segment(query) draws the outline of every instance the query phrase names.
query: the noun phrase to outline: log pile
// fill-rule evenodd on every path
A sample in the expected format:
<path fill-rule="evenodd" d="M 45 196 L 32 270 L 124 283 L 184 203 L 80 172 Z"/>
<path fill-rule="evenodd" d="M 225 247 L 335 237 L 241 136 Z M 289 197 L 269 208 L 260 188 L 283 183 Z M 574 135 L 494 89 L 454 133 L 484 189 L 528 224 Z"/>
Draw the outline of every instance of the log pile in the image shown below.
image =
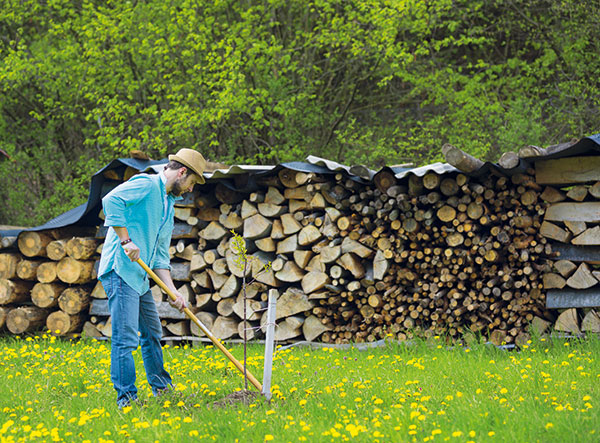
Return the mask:
<path fill-rule="evenodd" d="M 171 250 L 173 278 L 198 318 L 220 339 L 261 339 L 266 322 L 265 308 L 270 288 L 278 290 L 276 341 L 315 340 L 331 343 L 374 341 L 388 336 L 402 341 L 413 334 L 459 336 L 469 331 L 480 332 L 497 344 L 527 341 L 530 324 L 539 328 L 555 322 L 555 314 L 546 308 L 545 282 L 553 272 L 548 257 L 554 254 L 549 240 L 564 235 L 547 224 L 548 191 L 537 183 L 534 169 L 522 170 L 511 176 L 492 174 L 478 178 L 469 174 L 481 167 L 481 162 L 451 146 L 444 146 L 445 156 L 464 172 L 435 173 L 434 168 L 422 176 L 411 174 L 399 181 L 389 169 L 382 169 L 371 182 L 341 173 L 318 174 L 282 169 L 269 175 L 254 176 L 255 187 L 242 192 L 245 176 L 203 184 L 177 204 Z M 0 276 L 7 282 L 5 312 L 28 306 L 33 329 L 43 316 L 56 324 L 54 330 L 83 333 L 89 336 L 110 336 L 111 326 L 106 296 L 94 277 L 94 264 L 107 228 L 100 227 L 92 245 L 80 253 L 66 251 L 70 237 L 40 233 L 35 242 L 21 237 L 0 255 Z M 167 337 L 202 337 L 202 333 L 171 305 L 158 286 L 151 287 Z M 234 244 L 232 230 L 244 237 L 249 259 L 245 272 Z M 20 243 L 40 252 L 24 254 Z M 109 188 L 129 177 L 117 175 Z M 246 287 L 246 303 L 241 288 L 244 281 L 253 282 Z M 22 270 L 23 279 L 15 273 L 18 264 Z"/>
<path fill-rule="evenodd" d="M 596 333 L 600 332 L 599 312 L 596 308 L 600 306 L 600 225 L 600 173 L 597 169 L 600 164 L 600 156 L 562 158 L 558 160 L 540 160 L 536 162 L 536 181 L 544 187 L 541 197 L 549 205 L 540 228 L 540 234 L 553 243 L 553 249 L 556 253 L 551 270 L 543 275 L 543 285 L 547 293 L 547 307 L 560 310 L 560 314 L 553 326 L 554 331 L 575 335 L 591 332 Z"/>
<path fill-rule="evenodd" d="M 5 327 L 13 334 L 27 333 L 46 329 L 57 335 L 67 335 L 81 331 L 82 326 L 88 315 L 90 294 L 95 283 L 94 262 L 98 255 L 99 241 L 90 234 L 88 229 L 74 228 L 45 231 L 22 232 L 14 241 L 3 243 L 0 252 L 0 325 Z"/>

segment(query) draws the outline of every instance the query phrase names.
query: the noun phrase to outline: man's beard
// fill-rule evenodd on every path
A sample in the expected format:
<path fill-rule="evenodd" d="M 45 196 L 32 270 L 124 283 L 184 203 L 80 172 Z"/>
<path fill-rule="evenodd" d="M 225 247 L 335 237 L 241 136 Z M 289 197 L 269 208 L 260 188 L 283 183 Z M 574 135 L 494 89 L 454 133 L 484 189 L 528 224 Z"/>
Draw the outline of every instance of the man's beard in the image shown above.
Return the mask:
<path fill-rule="evenodd" d="M 172 186 L 170 193 L 177 197 L 181 196 L 185 191 L 181 186 L 181 182 L 185 180 L 180 178 L 175 181 Z"/>

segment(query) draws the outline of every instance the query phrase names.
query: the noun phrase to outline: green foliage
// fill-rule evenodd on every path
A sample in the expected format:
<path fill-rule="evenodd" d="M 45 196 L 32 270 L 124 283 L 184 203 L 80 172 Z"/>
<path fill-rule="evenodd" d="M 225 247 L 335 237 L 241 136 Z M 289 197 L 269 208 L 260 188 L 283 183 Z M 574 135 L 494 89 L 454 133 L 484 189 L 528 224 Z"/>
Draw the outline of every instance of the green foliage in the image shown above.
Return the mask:
<path fill-rule="evenodd" d="M 389 2 L 378 0 L 260 0 L 251 2 L 195 1 L 65 1 L 6 0 L 0 11 L 0 146 L 13 157 L 0 163 L 0 186 L 10 202 L 0 209 L 2 223 L 36 224 L 85 201 L 89 177 L 110 160 L 140 148 L 156 159 L 182 147 L 198 148 L 211 160 L 233 163 L 272 163 L 302 159 L 310 153 L 349 164 L 362 162 L 373 168 L 410 161 L 420 164 L 441 159 L 440 146 L 448 141 L 483 159 L 496 160 L 502 152 L 528 144 L 547 145 L 596 133 L 599 125 L 599 86 L 594 80 L 600 72 L 597 29 L 599 11 L 594 2 L 555 2 L 547 0 L 451 0 Z"/>

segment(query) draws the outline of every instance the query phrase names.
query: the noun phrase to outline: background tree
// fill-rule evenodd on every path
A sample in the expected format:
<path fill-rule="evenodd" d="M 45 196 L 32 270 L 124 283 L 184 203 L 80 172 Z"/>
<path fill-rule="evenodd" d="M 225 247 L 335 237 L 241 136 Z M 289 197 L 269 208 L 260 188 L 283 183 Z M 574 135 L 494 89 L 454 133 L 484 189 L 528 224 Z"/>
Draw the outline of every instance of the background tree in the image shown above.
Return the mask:
<path fill-rule="evenodd" d="M 450 142 L 483 159 L 496 160 L 502 152 L 527 144 L 548 145 L 599 132 L 598 50 L 600 13 L 594 1 L 562 2 L 535 0 L 443 0 L 425 1 L 341 0 L 173 1 L 57 0 L 42 3 L 33 0 L 4 0 L 0 12 L 0 145 L 12 158 L 0 163 L 0 188 L 6 201 L 0 207 L 0 223 L 34 225 L 86 201 L 90 176 L 110 160 L 140 148 L 156 159 L 182 147 L 200 148 L 209 159 L 229 163 L 273 163 L 302 159 L 310 153 L 349 164 L 362 163 L 374 168 L 411 160 L 419 164 L 441 159 L 440 146 Z"/>

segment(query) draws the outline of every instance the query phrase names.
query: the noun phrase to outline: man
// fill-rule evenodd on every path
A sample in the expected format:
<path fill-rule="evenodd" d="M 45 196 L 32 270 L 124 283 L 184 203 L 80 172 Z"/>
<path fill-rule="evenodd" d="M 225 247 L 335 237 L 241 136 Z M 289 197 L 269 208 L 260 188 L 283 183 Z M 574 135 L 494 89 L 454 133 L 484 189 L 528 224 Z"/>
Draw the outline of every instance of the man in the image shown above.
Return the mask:
<path fill-rule="evenodd" d="M 171 377 L 164 368 L 161 344 L 162 329 L 154 300 L 149 289 L 148 275 L 136 261 L 139 257 L 153 270 L 178 298 L 172 305 L 181 310 L 188 306 L 182 296 L 175 288 L 170 273 L 169 247 L 174 223 L 174 204 L 184 192 L 191 191 L 196 183 L 204 183 L 203 173 L 206 167 L 206 161 L 200 153 L 191 149 L 181 149 L 174 155 L 169 155 L 169 162 L 158 175 L 139 174 L 117 187 L 105 196 L 102 201 L 105 217 L 105 225 L 110 227 L 103 247 L 98 274 L 107 295 L 112 321 L 111 368 L 111 378 L 117 393 L 117 405 L 122 408 L 137 400 L 136 375 L 132 353 L 141 342 L 142 355 L 148 381 L 155 396 L 172 386 Z"/>

